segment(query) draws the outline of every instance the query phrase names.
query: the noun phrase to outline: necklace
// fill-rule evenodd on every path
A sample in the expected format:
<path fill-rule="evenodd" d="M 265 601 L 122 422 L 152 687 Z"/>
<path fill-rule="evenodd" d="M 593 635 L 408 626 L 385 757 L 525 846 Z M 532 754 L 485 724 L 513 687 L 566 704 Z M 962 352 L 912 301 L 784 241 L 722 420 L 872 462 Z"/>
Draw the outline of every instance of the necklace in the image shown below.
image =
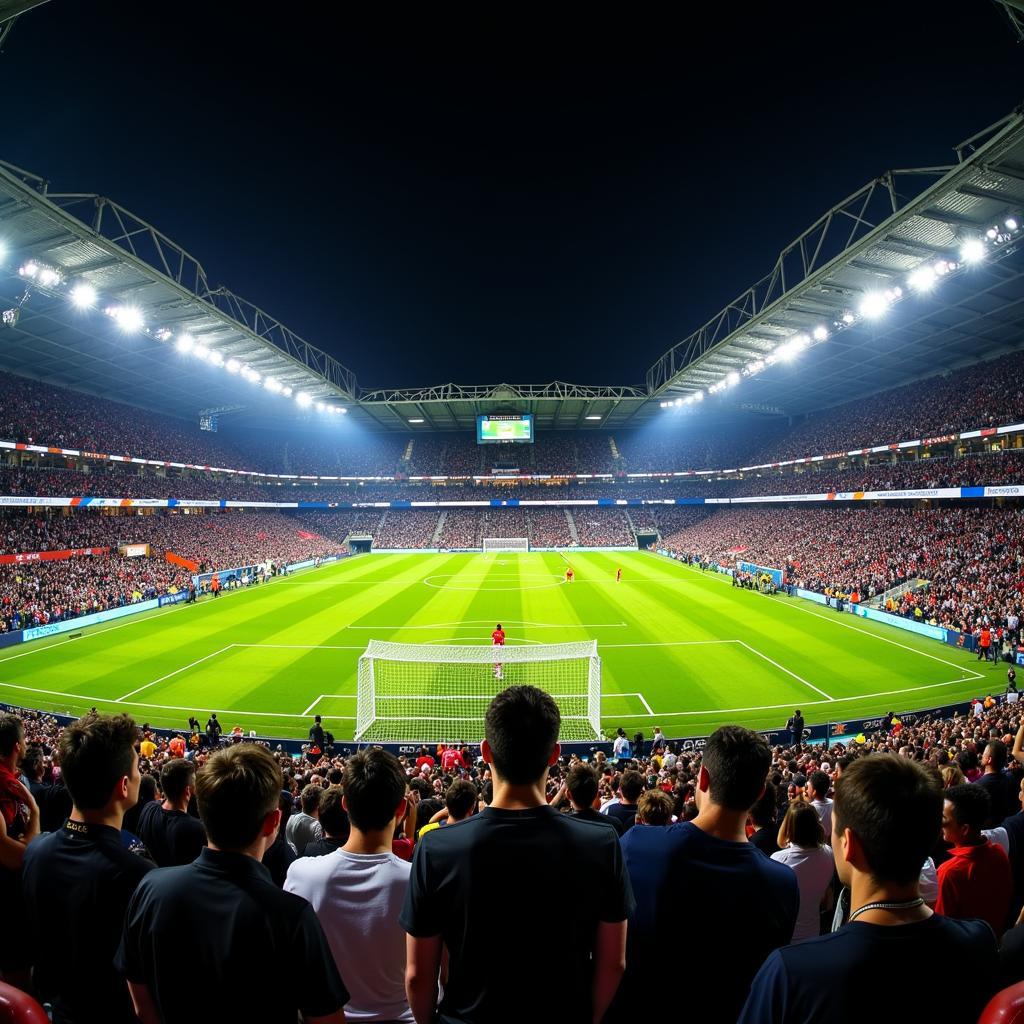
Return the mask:
<path fill-rule="evenodd" d="M 870 910 L 902 910 L 913 909 L 922 906 L 925 901 L 921 896 L 912 900 L 897 902 L 888 902 L 880 901 L 868 903 L 860 907 L 855 911 L 850 914 L 848 921 L 851 922 L 864 913 Z"/>

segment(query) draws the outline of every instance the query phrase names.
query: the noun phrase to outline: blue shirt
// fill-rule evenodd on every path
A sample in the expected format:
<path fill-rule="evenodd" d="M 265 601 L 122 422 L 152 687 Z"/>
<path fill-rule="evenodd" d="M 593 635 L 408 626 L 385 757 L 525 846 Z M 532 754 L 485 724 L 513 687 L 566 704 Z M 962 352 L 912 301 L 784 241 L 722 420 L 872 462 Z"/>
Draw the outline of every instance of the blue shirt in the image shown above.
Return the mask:
<path fill-rule="evenodd" d="M 675 949 L 680 935 L 698 934 L 702 949 L 707 951 L 700 968 L 701 988 L 716 995 L 701 1011 L 702 1024 L 734 1024 L 743 1005 L 751 980 L 770 952 L 790 942 L 799 909 L 799 890 L 794 872 L 784 865 L 772 861 L 750 842 L 731 842 L 712 837 L 688 821 L 664 828 L 641 826 L 630 829 L 620 840 L 636 903 L 627 934 L 627 970 L 614 1005 L 625 1010 L 649 993 L 651 964 L 664 963 L 665 951 Z"/>
<path fill-rule="evenodd" d="M 885 926 L 854 921 L 834 933 L 774 952 L 756 976 L 738 1024 L 842 1024 L 846 1021 L 870 1020 L 872 1024 L 901 1024 L 929 1013 L 914 1008 L 904 996 L 915 992 L 918 985 L 947 979 L 935 988 L 932 1009 L 937 1020 L 968 1023 L 976 1021 L 995 989 L 998 954 L 995 934 L 983 920 L 955 920 L 934 914 L 924 921 L 900 926 Z"/>

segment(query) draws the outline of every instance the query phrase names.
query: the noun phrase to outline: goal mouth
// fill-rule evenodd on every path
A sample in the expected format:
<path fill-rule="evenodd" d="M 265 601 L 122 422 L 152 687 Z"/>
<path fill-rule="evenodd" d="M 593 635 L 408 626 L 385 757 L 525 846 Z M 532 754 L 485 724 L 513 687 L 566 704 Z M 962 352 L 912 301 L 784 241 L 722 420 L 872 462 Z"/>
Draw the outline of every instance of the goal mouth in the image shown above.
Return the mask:
<path fill-rule="evenodd" d="M 479 646 L 411 644 L 372 640 L 359 660 L 355 740 L 363 742 L 479 742 L 483 739 L 485 713 L 493 697 L 512 685 L 532 685 L 552 695 L 561 713 L 560 740 L 577 742 L 600 739 L 601 664 L 596 641 L 518 646 Z"/>
<path fill-rule="evenodd" d="M 482 538 L 482 548 L 484 553 L 495 553 L 502 552 L 509 553 L 530 551 L 530 540 L 526 537 L 518 538 Z"/>

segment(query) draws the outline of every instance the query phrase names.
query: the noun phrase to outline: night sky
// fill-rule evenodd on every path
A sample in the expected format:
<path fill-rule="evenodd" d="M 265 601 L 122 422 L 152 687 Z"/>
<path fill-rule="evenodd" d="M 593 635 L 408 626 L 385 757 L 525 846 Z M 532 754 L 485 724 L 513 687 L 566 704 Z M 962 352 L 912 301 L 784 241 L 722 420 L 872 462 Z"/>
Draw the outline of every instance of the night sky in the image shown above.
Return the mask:
<path fill-rule="evenodd" d="M 415 21 L 392 4 L 372 22 L 355 22 L 354 5 L 273 4 L 267 17 L 254 16 L 255 4 L 213 0 L 201 5 L 135 0 L 55 0 L 19 19 L 0 58 L 4 118 L 0 157 L 48 178 L 54 190 L 104 193 L 148 220 L 199 258 L 213 284 L 225 284 L 355 370 L 363 387 L 563 380 L 597 384 L 639 383 L 652 361 L 769 270 L 778 250 L 833 204 L 885 169 L 951 162 L 953 145 L 1010 111 L 1024 96 L 1023 53 L 995 5 L 983 0 L 952 4 L 918 0 L 770 4 L 758 15 L 731 4 L 684 21 L 661 20 L 637 8 L 627 21 L 599 21 L 582 5 L 552 21 L 551 9 L 507 6 L 487 15 L 456 10 Z"/>

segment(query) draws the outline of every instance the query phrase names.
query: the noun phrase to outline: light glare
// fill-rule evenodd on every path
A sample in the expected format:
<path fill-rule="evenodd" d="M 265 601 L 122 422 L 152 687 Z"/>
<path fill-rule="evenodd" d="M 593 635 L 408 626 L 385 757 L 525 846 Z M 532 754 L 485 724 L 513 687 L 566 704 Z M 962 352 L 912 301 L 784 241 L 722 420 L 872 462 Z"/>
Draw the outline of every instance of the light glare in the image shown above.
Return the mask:
<path fill-rule="evenodd" d="M 82 283 L 75 286 L 71 291 L 70 296 L 72 303 L 76 308 L 83 309 L 87 309 L 92 307 L 96 304 L 97 298 L 97 294 L 94 288 L 87 284 Z"/>

